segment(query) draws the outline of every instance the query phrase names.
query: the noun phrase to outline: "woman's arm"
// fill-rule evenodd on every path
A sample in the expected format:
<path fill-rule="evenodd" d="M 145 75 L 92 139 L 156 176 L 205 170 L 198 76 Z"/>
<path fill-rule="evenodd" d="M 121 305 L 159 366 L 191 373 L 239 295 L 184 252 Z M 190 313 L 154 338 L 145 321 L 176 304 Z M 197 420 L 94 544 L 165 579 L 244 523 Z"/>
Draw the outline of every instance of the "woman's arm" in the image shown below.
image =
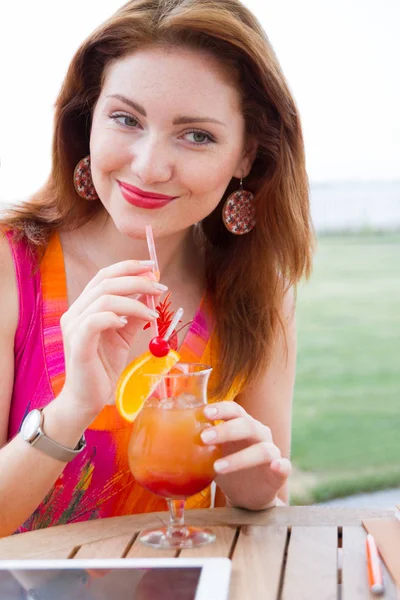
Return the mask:
<path fill-rule="evenodd" d="M 51 457 L 25 442 L 19 433 L 15 438 L 0 450 L 0 537 L 12 534 L 34 511 L 49 491 L 63 470 L 66 464 Z M 62 393 L 44 409 L 45 421 L 44 429 L 48 437 L 69 448 L 75 448 L 82 434 L 93 419 L 87 419 L 68 408 L 69 400 Z"/>
<path fill-rule="evenodd" d="M 279 498 L 278 503 L 288 503 L 289 497 L 287 480 L 291 470 L 290 458 L 292 405 L 296 360 L 296 331 L 293 292 L 291 291 L 285 296 L 283 309 L 287 347 L 287 354 L 283 335 L 277 340 L 273 360 L 264 376 L 237 397 L 237 403 L 220 403 L 221 411 L 214 419 L 228 419 L 213 429 L 220 430 L 214 443 L 235 435 L 236 440 L 222 444 L 223 455 L 228 458 L 229 468 L 217 477 L 217 492 L 215 502 L 216 507 L 224 505 L 225 500 L 232 505 L 256 510 L 265 508 Z M 279 463 L 281 470 L 276 470 Z"/>
<path fill-rule="evenodd" d="M 35 509 L 49 490 L 63 469 L 65 464 L 49 457 L 28 444 L 18 435 L 7 445 L 8 424 L 14 377 L 14 338 L 18 323 L 19 307 L 17 286 L 13 261 L 7 239 L 0 234 L 0 276 L 1 280 L 0 295 L 1 308 L 0 315 L 0 471 L 0 537 L 11 534 Z M 46 433 L 67 447 L 74 447 L 88 423 L 80 423 L 75 414 L 69 416 L 65 410 L 58 410 L 65 405 L 60 397 L 45 409 Z"/>

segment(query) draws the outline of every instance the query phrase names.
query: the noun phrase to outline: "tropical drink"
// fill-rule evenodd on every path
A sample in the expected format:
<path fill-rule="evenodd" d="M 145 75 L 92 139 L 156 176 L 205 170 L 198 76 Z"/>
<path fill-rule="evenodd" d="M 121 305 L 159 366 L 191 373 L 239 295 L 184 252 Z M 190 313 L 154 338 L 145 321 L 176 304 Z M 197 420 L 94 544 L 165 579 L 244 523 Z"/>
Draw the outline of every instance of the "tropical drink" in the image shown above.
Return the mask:
<path fill-rule="evenodd" d="M 210 484 L 215 476 L 213 464 L 219 456 L 217 447 L 203 444 L 200 437 L 201 432 L 210 425 L 203 415 L 204 404 L 192 397 L 184 396 L 176 399 L 159 400 L 155 398 L 148 400 L 135 421 L 129 448 L 129 460 L 130 468 L 137 482 L 150 491 L 166 498 L 186 498 L 199 492 Z"/>
<path fill-rule="evenodd" d="M 166 498 L 170 511 L 169 526 L 143 532 L 139 538 L 144 543 L 155 548 L 189 548 L 214 541 L 215 535 L 207 529 L 186 526 L 184 522 L 184 506 L 186 498 L 199 492 L 209 485 L 215 476 L 214 463 L 219 456 L 218 447 L 203 444 L 200 435 L 203 430 L 211 425 L 202 412 L 207 402 L 207 382 L 212 369 L 207 365 L 177 362 L 168 373 L 161 374 L 158 367 L 154 373 L 142 371 L 139 381 L 143 382 L 143 389 L 149 390 L 149 397 L 135 416 L 128 452 L 130 469 L 137 482 L 150 491 Z M 134 393 L 134 377 L 132 377 L 132 392 Z"/>

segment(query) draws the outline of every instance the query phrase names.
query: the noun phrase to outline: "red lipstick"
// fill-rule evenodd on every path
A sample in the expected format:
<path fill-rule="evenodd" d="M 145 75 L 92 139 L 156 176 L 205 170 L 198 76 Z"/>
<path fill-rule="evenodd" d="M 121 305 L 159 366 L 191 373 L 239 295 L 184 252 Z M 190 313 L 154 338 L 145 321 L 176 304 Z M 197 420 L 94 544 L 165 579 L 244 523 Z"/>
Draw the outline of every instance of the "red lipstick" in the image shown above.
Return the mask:
<path fill-rule="evenodd" d="M 176 196 L 172 196 L 151 192 L 147 192 L 124 182 L 117 181 L 121 191 L 121 192 L 126 201 L 135 206 L 142 208 L 160 208 L 176 198 Z"/>

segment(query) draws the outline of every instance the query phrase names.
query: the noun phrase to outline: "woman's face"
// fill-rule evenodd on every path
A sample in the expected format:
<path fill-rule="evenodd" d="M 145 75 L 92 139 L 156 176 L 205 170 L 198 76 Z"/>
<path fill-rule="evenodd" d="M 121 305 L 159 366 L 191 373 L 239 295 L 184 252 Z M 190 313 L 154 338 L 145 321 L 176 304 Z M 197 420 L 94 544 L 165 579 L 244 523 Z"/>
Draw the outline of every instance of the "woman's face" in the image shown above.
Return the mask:
<path fill-rule="evenodd" d="M 232 177 L 246 177 L 251 167 L 249 153 L 245 153 L 245 123 L 241 113 L 239 93 L 214 58 L 191 50 L 148 48 L 136 52 L 112 64 L 107 70 L 102 90 L 94 111 L 90 142 L 92 177 L 99 196 L 120 232 L 131 237 L 143 237 L 145 224 L 152 225 L 155 235 L 159 238 L 186 229 L 210 214 L 219 202 Z"/>

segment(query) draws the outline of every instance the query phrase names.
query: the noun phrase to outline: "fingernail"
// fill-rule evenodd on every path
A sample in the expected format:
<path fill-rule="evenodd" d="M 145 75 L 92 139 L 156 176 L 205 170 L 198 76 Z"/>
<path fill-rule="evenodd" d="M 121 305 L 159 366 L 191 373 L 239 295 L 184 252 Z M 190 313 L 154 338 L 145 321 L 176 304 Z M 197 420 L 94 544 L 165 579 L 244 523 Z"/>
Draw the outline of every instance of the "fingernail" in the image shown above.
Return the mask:
<path fill-rule="evenodd" d="M 125 326 L 128 322 L 128 320 L 126 316 L 120 316 L 119 318 L 120 322 L 124 324 Z"/>
<path fill-rule="evenodd" d="M 274 470 L 280 472 L 281 470 L 281 461 L 277 460 L 276 462 L 275 460 Z"/>
<path fill-rule="evenodd" d="M 140 260 L 139 263 L 140 265 L 145 266 L 153 266 L 155 265 L 155 261 L 151 260 Z"/>
<path fill-rule="evenodd" d="M 201 439 L 206 443 L 211 441 L 215 439 L 217 435 L 214 429 L 209 428 L 209 429 L 204 430 L 201 434 Z"/>
<path fill-rule="evenodd" d="M 217 408 L 211 406 L 207 406 L 204 410 L 204 414 L 208 417 L 214 417 L 216 416 L 218 412 Z"/>
<path fill-rule="evenodd" d="M 150 310 L 149 308 L 148 312 L 152 319 L 158 319 L 159 315 L 160 314 L 156 311 Z"/>
<path fill-rule="evenodd" d="M 161 291 L 165 291 L 168 290 L 168 286 L 165 285 L 157 282 L 153 282 L 153 286 L 157 289 Z"/>
<path fill-rule="evenodd" d="M 229 465 L 228 461 L 224 460 L 219 460 L 214 463 L 214 469 L 218 472 L 222 472 L 227 469 Z"/>

